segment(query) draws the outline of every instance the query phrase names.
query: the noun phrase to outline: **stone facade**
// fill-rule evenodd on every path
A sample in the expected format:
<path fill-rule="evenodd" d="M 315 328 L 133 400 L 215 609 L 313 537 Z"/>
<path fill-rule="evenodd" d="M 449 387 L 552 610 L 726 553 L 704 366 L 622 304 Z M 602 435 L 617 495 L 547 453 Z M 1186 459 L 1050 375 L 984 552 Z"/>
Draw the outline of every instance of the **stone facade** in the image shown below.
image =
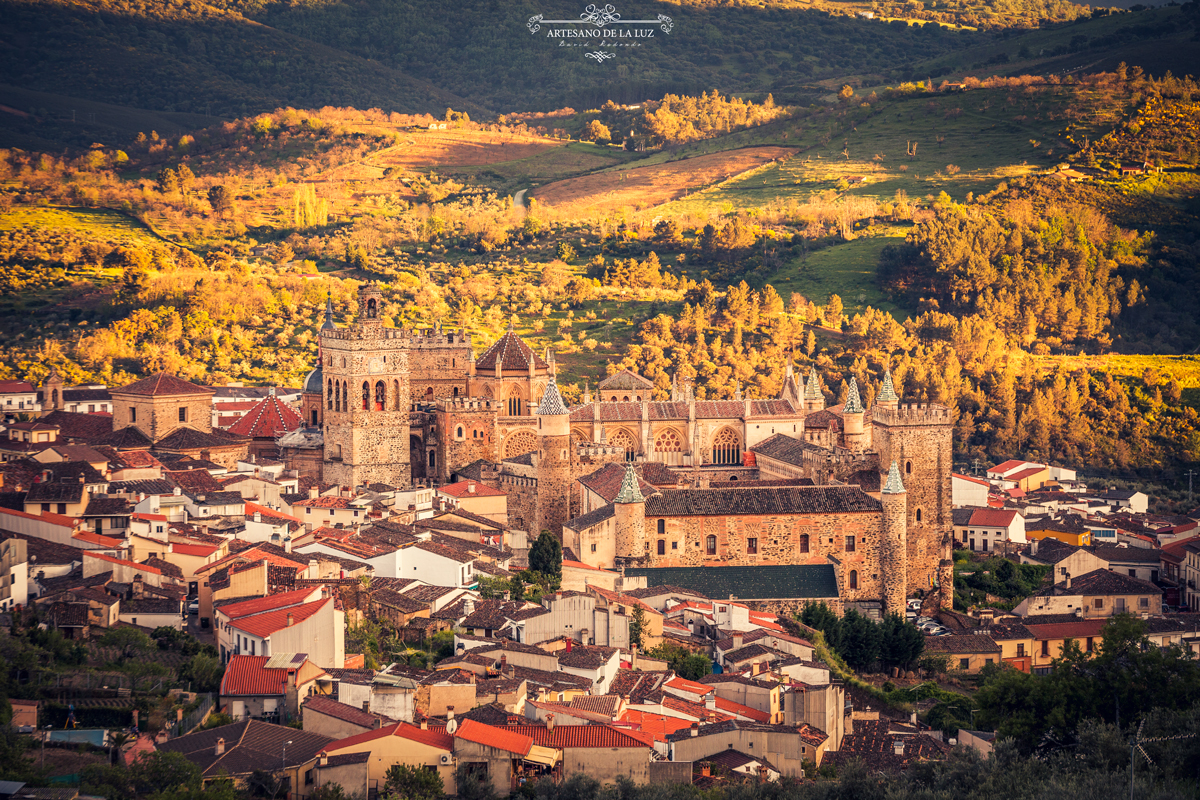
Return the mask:
<path fill-rule="evenodd" d="M 426 469 L 444 483 L 448 481 L 453 470 L 479 460 L 495 461 L 499 433 L 497 424 L 499 405 L 496 401 L 484 398 L 444 397 L 436 403 L 435 455 L 433 469 Z"/>
<path fill-rule="evenodd" d="M 324 387 L 324 480 L 352 487 L 378 481 L 399 488 L 409 488 L 412 484 L 409 435 L 410 393 L 408 358 L 409 342 L 403 331 L 382 326 L 379 316 L 381 300 L 378 290 L 365 286 L 359 293 L 360 314 L 358 323 L 345 329 L 323 330 L 321 334 Z"/>
<path fill-rule="evenodd" d="M 455 333 L 443 333 L 440 325 L 431 330 L 414 333 L 410 338 L 409 360 L 411 393 L 413 400 L 417 402 L 432 403 L 444 398 L 454 398 L 466 395 L 467 379 L 473 360 L 473 349 L 472 336 L 462 331 Z"/>
<path fill-rule="evenodd" d="M 206 433 L 212 433 L 212 389 L 202 393 L 171 395 L 124 394 L 120 389 L 110 390 L 113 401 L 113 430 L 129 427 L 137 428 L 154 442 L 160 441 L 176 430 L 185 427 Z"/>

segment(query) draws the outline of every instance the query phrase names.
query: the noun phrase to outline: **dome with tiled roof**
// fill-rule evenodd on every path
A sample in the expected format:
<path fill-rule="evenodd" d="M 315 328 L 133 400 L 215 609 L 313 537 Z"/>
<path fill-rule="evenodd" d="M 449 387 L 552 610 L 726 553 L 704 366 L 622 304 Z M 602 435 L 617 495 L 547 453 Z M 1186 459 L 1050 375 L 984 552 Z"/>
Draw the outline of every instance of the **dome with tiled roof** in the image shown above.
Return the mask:
<path fill-rule="evenodd" d="M 258 403 L 228 429 L 230 433 L 251 437 L 275 437 L 281 434 L 295 430 L 302 426 L 303 422 L 299 414 L 286 404 L 282 403 L 276 395 L 270 395 Z"/>
<path fill-rule="evenodd" d="M 532 363 L 535 369 L 546 370 L 550 367 L 541 357 L 510 328 L 505 334 L 485 351 L 476 361 L 475 367 L 477 372 L 494 371 L 498 364 L 502 371 L 513 370 L 527 371 Z"/>

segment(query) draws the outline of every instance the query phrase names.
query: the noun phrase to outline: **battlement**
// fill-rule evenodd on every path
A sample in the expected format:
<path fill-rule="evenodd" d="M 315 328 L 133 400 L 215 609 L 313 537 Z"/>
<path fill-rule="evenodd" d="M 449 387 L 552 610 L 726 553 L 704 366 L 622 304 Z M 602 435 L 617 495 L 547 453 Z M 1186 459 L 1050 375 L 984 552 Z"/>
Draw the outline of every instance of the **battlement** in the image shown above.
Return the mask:
<path fill-rule="evenodd" d="M 582 458 L 589 457 L 609 457 L 619 455 L 623 456 L 625 452 L 625 448 L 620 446 L 592 443 L 580 443 L 576 445 L 576 452 L 578 456 Z"/>
<path fill-rule="evenodd" d="M 437 400 L 437 408 L 439 412 L 484 412 L 493 413 L 500 410 L 503 405 L 500 401 L 489 398 L 461 397 L 445 397 Z"/>
<path fill-rule="evenodd" d="M 376 340 L 380 339 L 393 340 L 407 344 L 409 338 L 403 329 L 391 328 L 380 325 L 356 325 L 348 328 L 342 328 L 326 330 L 321 332 L 321 337 L 327 339 L 349 341 Z"/>
<path fill-rule="evenodd" d="M 415 349 L 429 349 L 450 347 L 468 349 L 472 347 L 472 338 L 470 334 L 454 333 L 441 333 L 434 331 L 415 331 L 411 332 L 406 330 L 405 334 L 409 337 L 411 347 Z"/>
<path fill-rule="evenodd" d="M 897 409 L 882 408 L 877 405 L 873 407 L 871 416 L 874 423 L 890 426 L 921 425 L 951 425 L 953 421 L 951 411 L 948 407 L 936 404 L 920 403 L 901 404 Z"/>

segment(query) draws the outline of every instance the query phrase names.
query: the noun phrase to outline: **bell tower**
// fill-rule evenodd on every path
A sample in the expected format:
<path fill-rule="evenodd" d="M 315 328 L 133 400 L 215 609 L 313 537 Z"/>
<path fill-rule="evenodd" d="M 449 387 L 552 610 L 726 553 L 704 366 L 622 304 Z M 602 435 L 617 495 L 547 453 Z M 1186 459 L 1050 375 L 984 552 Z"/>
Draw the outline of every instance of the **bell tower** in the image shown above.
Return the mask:
<path fill-rule="evenodd" d="M 326 481 L 352 487 L 378 481 L 405 490 L 411 486 L 409 426 L 410 397 L 409 378 L 409 340 L 403 331 L 382 325 L 382 294 L 375 284 L 363 284 L 358 293 L 359 312 L 357 322 L 343 329 L 322 328 L 320 343 L 322 360 L 324 439 L 324 477 Z"/>

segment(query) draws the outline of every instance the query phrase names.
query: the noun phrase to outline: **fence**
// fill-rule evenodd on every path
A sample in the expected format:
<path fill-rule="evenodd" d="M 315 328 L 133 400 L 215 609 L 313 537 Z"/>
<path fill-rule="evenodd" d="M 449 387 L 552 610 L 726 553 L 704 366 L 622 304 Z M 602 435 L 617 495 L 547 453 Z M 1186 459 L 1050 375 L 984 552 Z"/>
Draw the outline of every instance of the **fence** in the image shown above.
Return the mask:
<path fill-rule="evenodd" d="M 167 726 L 165 730 L 170 738 L 175 738 L 191 732 L 203 723 L 214 704 L 214 695 L 210 693 L 203 696 L 197 709 L 180 720 Z"/>

